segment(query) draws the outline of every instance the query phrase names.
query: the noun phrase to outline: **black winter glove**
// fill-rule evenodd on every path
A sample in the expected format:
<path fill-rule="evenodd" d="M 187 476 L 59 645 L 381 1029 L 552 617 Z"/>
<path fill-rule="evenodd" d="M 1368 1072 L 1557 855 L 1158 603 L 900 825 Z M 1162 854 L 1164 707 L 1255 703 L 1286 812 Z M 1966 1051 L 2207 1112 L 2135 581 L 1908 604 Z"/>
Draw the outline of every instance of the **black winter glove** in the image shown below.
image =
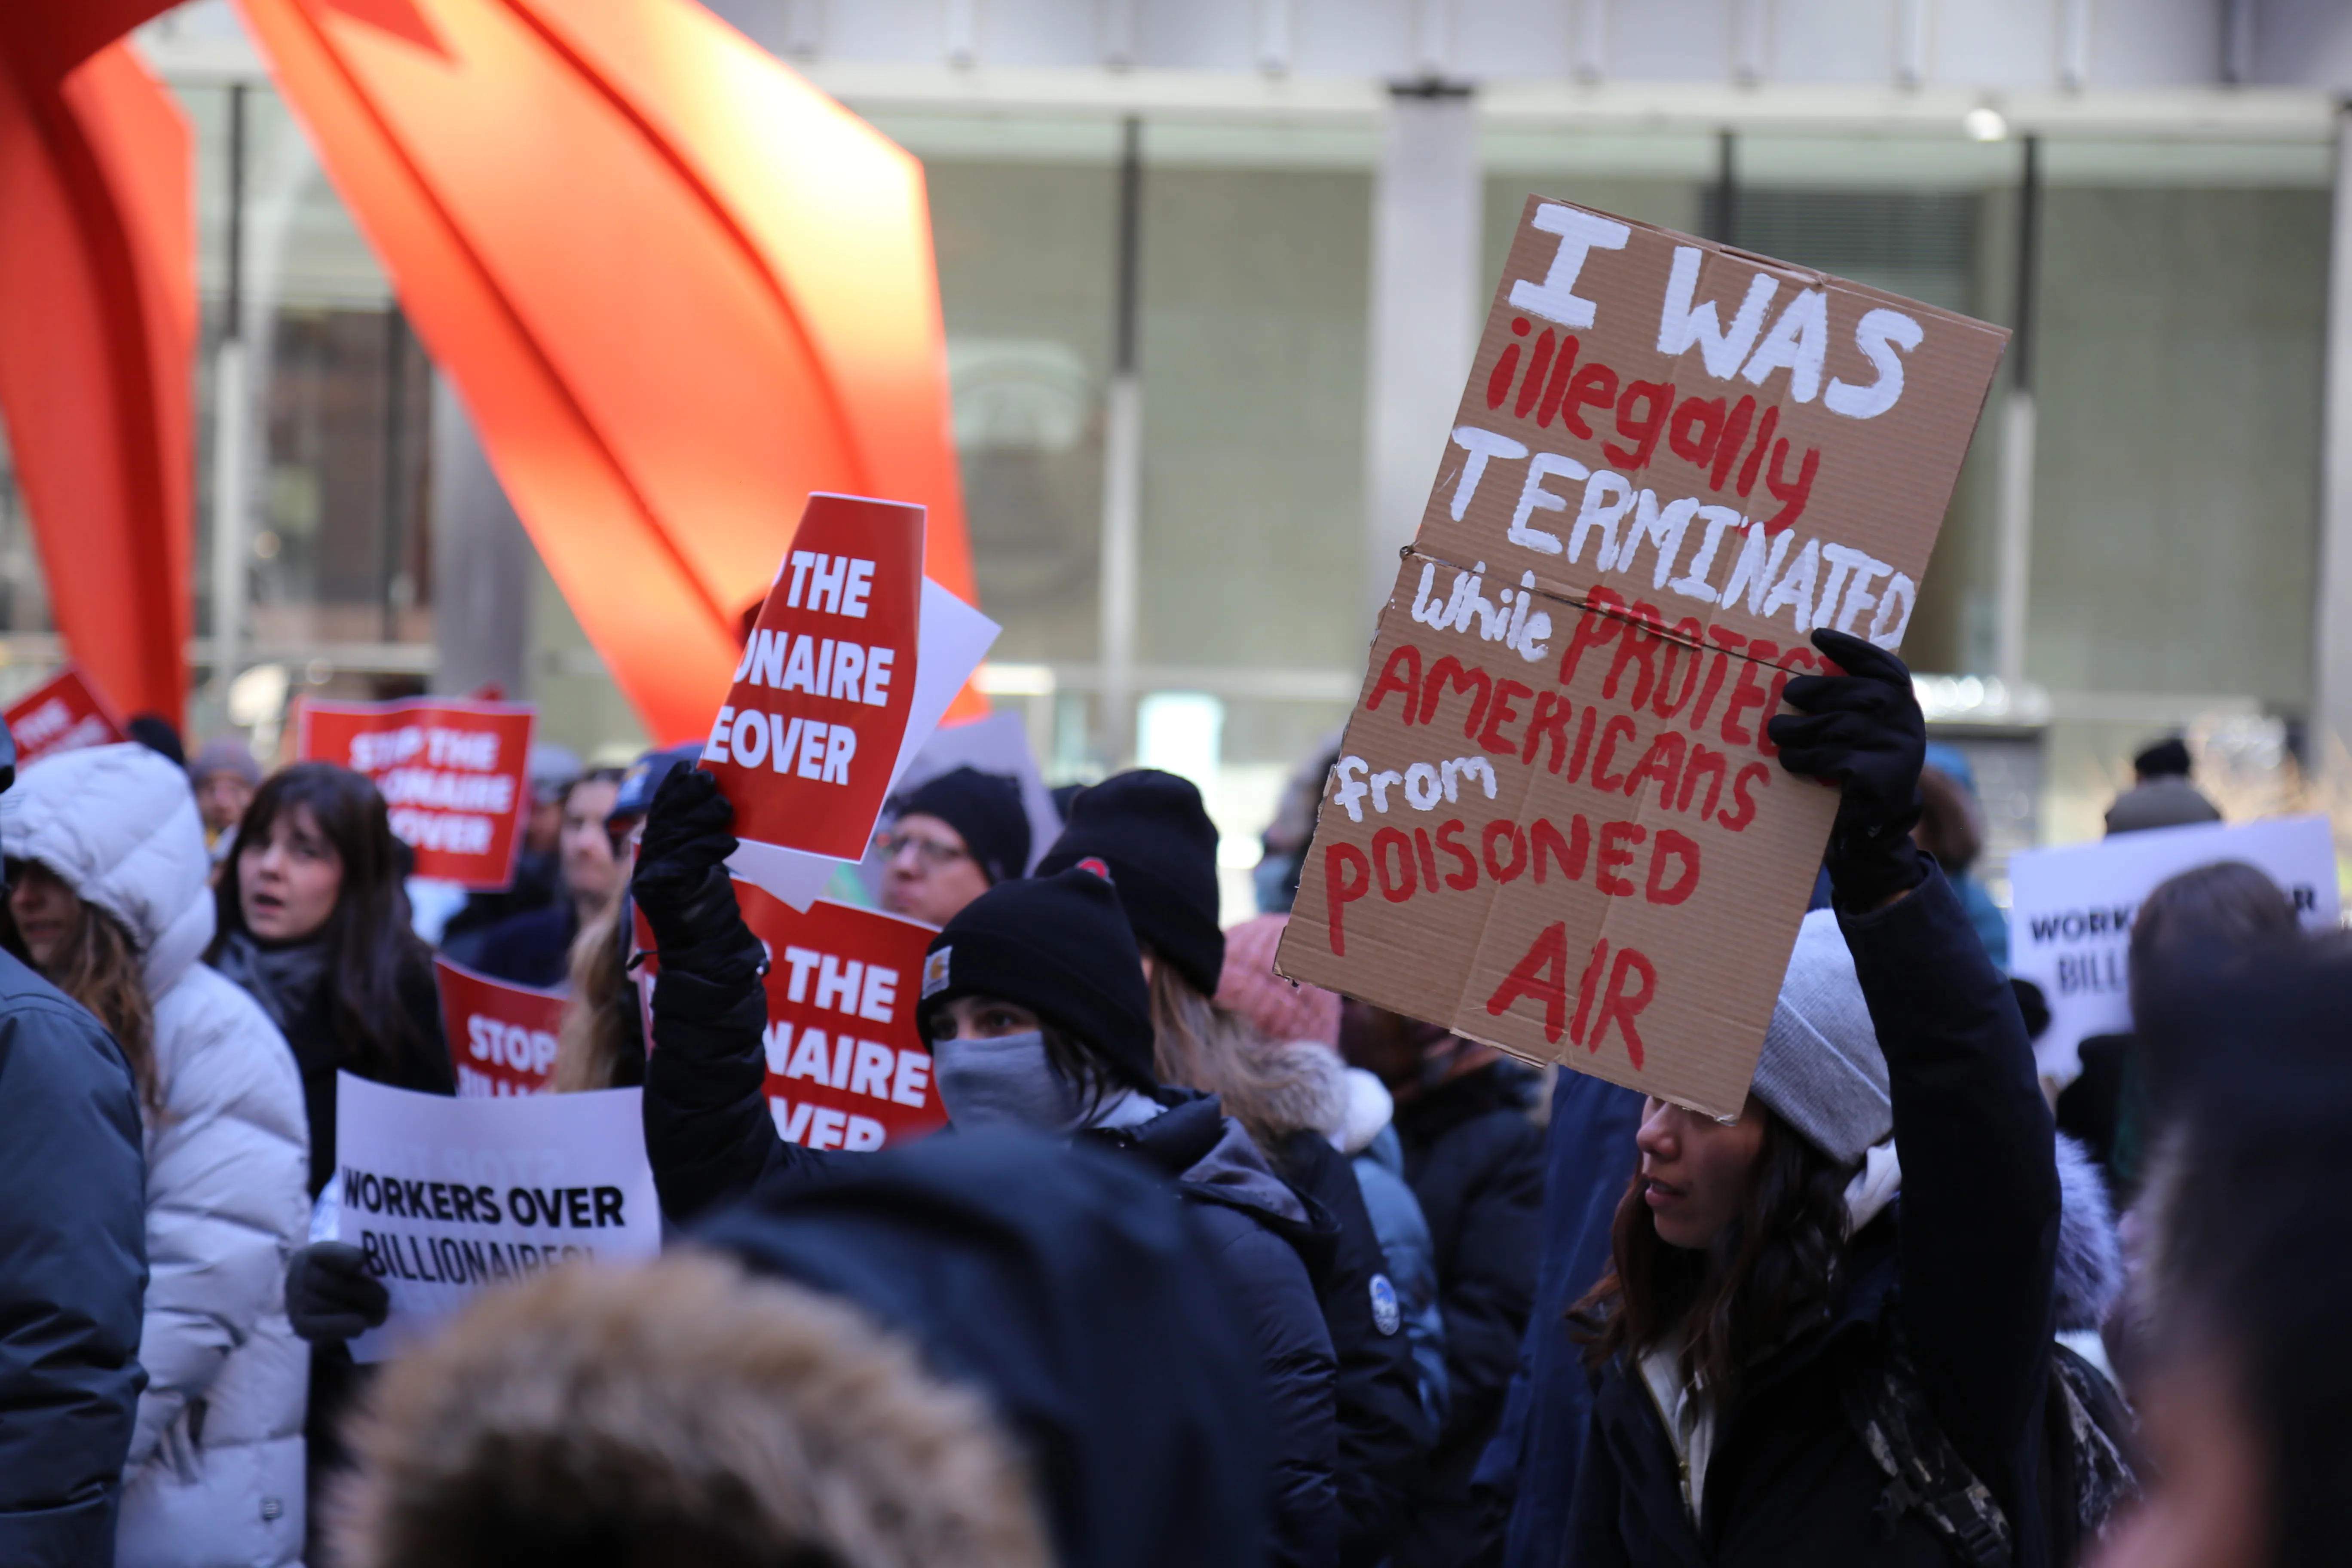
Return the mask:
<path fill-rule="evenodd" d="M 1853 635 L 1825 628 L 1812 632 L 1811 642 L 1845 674 L 1796 677 L 1786 684 L 1785 698 L 1801 713 L 1771 718 L 1767 730 L 1789 772 L 1839 784 L 1842 797 L 1824 862 L 1841 906 L 1858 911 L 1874 909 L 1924 881 L 1929 863 L 1909 836 L 1921 813 L 1917 784 L 1924 762 L 1926 730 L 1906 665 L 1893 654 Z"/>
<path fill-rule="evenodd" d="M 341 1342 L 384 1323 L 390 1299 L 385 1287 L 367 1271 L 364 1253 L 358 1247 L 337 1242 L 322 1242 L 297 1248 L 290 1257 L 287 1272 L 286 1306 L 290 1324 L 300 1338 L 314 1342 Z"/>
<path fill-rule="evenodd" d="M 714 775 L 696 768 L 677 768 L 662 783 L 649 806 L 630 888 L 632 899 L 644 912 L 659 952 L 706 949 L 714 953 L 734 952 L 758 944 L 742 920 L 725 864 L 740 845 L 730 831 L 733 805 L 719 794 Z"/>

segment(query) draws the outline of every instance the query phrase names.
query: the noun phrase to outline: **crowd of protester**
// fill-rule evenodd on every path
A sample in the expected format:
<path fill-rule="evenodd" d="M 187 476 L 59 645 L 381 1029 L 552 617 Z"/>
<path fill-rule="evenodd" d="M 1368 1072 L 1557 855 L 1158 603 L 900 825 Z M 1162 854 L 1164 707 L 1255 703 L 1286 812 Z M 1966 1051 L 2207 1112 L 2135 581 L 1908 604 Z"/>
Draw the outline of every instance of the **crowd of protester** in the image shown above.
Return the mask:
<path fill-rule="evenodd" d="M 1545 1078 L 1490 1047 L 1280 977 L 1273 967 L 1329 759 L 1304 767 L 1267 833 L 1255 920 L 1221 926 L 1216 828 L 1190 782 L 1137 769 L 1061 796 L 1058 837 L 1037 843 L 1015 780 L 959 767 L 893 800 L 876 842 L 874 902 L 936 928 L 915 1009 L 950 1132 L 881 1152 L 816 1151 L 784 1138 L 765 1098 L 766 958 L 728 875 L 733 811 L 689 745 L 609 770 L 538 747 L 514 884 L 420 923 L 383 800 L 361 775 L 315 762 L 264 772 L 233 738 L 181 761 L 169 733 L 41 760 L 0 798 L 0 1564 L 1292 1564 L 1328 1568 L 1783 1563 L 2276 1567 L 2334 1561 L 2335 1500 L 2352 1479 L 2352 1395 L 2329 1329 L 2352 1301 L 2352 1061 L 2336 1045 L 2352 994 L 2352 947 L 2305 934 L 2263 873 L 2226 861 L 2177 876 L 2145 900 L 2131 938 L 2132 1030 L 2087 1041 L 2071 1085 L 2037 1076 L 2041 998 L 2006 977 L 2006 921 L 1973 871 L 1987 833 L 1965 756 L 1931 745 L 1901 662 L 1854 637 L 1814 640 L 1844 674 L 1794 678 L 1769 731 L 1783 766 L 1842 792 L 1836 824 L 1739 1118 L 1727 1123 L 1572 1072 Z M 356 1249 L 312 1236 L 334 1166 L 338 1073 L 438 1095 L 457 1092 L 432 965 L 435 948 L 488 976 L 565 993 L 555 1090 L 636 1086 L 669 1250 L 639 1268 L 572 1268 L 488 1295 L 436 1340 L 382 1366 L 349 1354 L 389 1300 Z M 2111 832 L 2215 819 L 2176 740 L 2145 752 Z M 646 1010 L 631 974 L 640 919 L 661 965 Z"/>

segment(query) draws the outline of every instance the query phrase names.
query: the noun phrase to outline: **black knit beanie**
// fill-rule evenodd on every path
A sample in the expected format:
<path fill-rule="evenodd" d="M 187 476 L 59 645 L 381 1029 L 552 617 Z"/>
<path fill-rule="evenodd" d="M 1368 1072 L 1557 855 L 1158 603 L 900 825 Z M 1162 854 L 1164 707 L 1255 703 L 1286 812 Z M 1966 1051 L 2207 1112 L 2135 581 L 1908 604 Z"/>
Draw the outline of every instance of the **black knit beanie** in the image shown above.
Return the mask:
<path fill-rule="evenodd" d="M 1030 824 L 1018 784 L 1009 777 L 963 766 L 933 777 L 891 802 L 897 817 L 918 814 L 932 816 L 953 828 L 992 884 L 1021 877 L 1026 870 L 1032 841 Z"/>
<path fill-rule="evenodd" d="M 1158 770 L 1133 770 L 1115 775 L 1085 792 L 1074 804 L 1065 830 L 1038 867 L 1040 876 L 1095 859 L 1107 868 L 1136 936 L 1205 996 L 1216 994 L 1223 964 L 1224 939 L 1218 921 L 1217 834 L 1197 789 L 1189 780 Z"/>
<path fill-rule="evenodd" d="M 985 995 L 1021 1005 L 1082 1044 L 1136 1087 L 1154 1087 L 1154 1037 L 1138 946 L 1110 882 L 1088 870 L 1072 869 L 1051 877 L 1009 880 L 994 886 L 954 916 L 929 944 L 917 1011 L 918 1027 L 929 1041 L 933 1015 L 947 1003 L 962 995 Z"/>

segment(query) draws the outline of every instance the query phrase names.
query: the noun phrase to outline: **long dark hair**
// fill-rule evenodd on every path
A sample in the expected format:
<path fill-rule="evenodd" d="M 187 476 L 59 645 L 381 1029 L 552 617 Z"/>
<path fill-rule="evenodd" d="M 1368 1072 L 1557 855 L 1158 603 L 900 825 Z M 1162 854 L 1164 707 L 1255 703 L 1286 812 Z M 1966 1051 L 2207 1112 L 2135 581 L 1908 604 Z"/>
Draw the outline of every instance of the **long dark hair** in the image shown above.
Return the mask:
<path fill-rule="evenodd" d="M 1680 1339 L 1682 1373 L 1720 1401 L 1733 1396 L 1743 1370 L 1807 1329 L 1825 1321 L 1844 1242 L 1845 1191 L 1853 1169 L 1831 1161 L 1769 1110 L 1751 1100 L 1747 1114 L 1764 1117 L 1764 1132 L 1746 1206 L 1706 1249 L 1678 1248 L 1659 1238 L 1637 1174 L 1618 1205 L 1612 1224 L 1612 1270 L 1569 1313 L 1573 1333 L 1585 1343 L 1588 1364 L 1597 1367 L 1622 1354 L 1632 1359 Z"/>
<path fill-rule="evenodd" d="M 260 785 L 237 827 L 237 853 L 216 884 L 216 934 L 207 957 L 216 956 L 236 935 L 256 941 L 244 920 L 237 858 L 266 842 L 278 815 L 306 806 L 341 860 L 341 880 L 336 906 L 316 939 L 327 944 L 331 1022 L 348 1065 L 363 1075 L 384 1071 L 430 1052 L 401 996 L 403 982 L 430 981 L 430 952 L 411 930 L 411 908 L 403 884 L 407 855 L 390 830 L 386 804 L 370 780 L 335 764 L 308 761 L 280 771 Z"/>

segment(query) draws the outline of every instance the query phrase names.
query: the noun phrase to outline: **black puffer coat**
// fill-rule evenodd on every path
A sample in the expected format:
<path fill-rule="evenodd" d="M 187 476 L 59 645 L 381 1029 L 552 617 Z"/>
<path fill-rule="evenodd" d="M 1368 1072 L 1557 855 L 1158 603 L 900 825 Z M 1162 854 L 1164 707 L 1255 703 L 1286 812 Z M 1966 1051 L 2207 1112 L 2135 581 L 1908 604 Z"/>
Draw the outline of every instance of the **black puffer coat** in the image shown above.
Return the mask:
<path fill-rule="evenodd" d="M 121 1475 L 146 1375 L 137 1361 L 146 1281 L 144 1163 L 140 1110 L 131 1075 L 115 1043 L 91 1016 L 6 952 L 0 952 L 0 1563 L 31 1568 L 112 1563 Z"/>
<path fill-rule="evenodd" d="M 1901 1201 L 1849 1242 L 1831 1321 L 1752 1369 L 1732 1405 L 1719 1413 L 1696 1526 L 1682 1499 L 1677 1459 L 1640 1372 L 1619 1362 L 1601 1370 L 1570 1521 L 1568 1560 L 1579 1568 L 1664 1564 L 1837 1564 L 1841 1568 L 1949 1568 L 1958 1559 L 1916 1512 L 1886 1506 L 1890 1482 L 1854 1432 L 1840 1397 L 1853 1365 L 1879 1366 L 1899 1331 L 1937 1425 L 2012 1521 L 2018 1568 L 2043 1568 L 2049 1556 L 2040 1489 L 2045 1384 L 2053 1357 L 2053 1278 L 2061 1210 L 2052 1122 L 2017 1006 L 1941 873 L 1896 903 L 1870 914 L 1840 916 L 1887 1066 L 1903 1179 Z"/>
<path fill-rule="evenodd" d="M 1265 1382 L 1273 1479 L 1274 1562 L 1327 1566 L 1337 1562 L 1339 1520 L 1335 1490 L 1334 1352 L 1303 1258 L 1328 1255 L 1337 1227 L 1276 1177 L 1237 1123 L 1224 1117 L 1215 1098 L 1163 1088 L 1168 1112 L 1138 1127 L 1087 1135 L 1129 1152 L 1171 1180 L 1205 1229 L 1223 1267 L 1229 1299 L 1256 1353 Z M 652 1005 L 655 1047 L 647 1060 L 643 1105 L 647 1149 L 666 1216 L 679 1226 L 753 1192 L 787 1193 L 837 1182 L 869 1156 L 808 1150 L 781 1139 L 764 1097 L 766 1005 L 753 949 L 715 953 L 694 948 L 667 950 Z"/>
<path fill-rule="evenodd" d="M 1535 1079 L 1516 1062 L 1497 1061 L 1455 1079 L 1398 1108 L 1394 1122 L 1404 1151 L 1405 1174 L 1430 1225 L 1444 1330 L 1450 1407 L 1394 1557 L 1398 1568 L 1450 1568 L 1474 1559 L 1501 1526 L 1471 1500 L 1472 1475 L 1496 1430 L 1530 1312 L 1541 1246 L 1544 1159 L 1542 1131 L 1530 1118 Z"/>
<path fill-rule="evenodd" d="M 1342 1520 L 1340 1562 L 1349 1568 L 1367 1568 L 1391 1556 L 1435 1436 L 1419 1399 L 1416 1371 L 1395 1287 L 1351 1163 L 1318 1132 L 1302 1129 L 1286 1135 L 1267 1152 L 1279 1174 L 1312 1206 L 1329 1212 L 1337 1227 L 1326 1258 L 1305 1255 L 1337 1356 L 1338 1497 Z"/>

